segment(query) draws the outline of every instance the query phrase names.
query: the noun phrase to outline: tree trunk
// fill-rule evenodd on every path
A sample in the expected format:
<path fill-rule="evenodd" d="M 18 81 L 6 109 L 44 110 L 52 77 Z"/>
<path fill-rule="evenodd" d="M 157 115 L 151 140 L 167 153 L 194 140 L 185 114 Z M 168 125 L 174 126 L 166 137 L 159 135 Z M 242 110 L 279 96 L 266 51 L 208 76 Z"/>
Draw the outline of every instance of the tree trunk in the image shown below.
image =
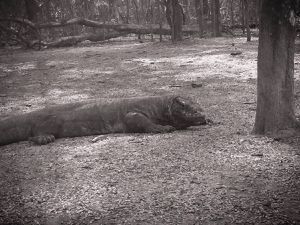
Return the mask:
<path fill-rule="evenodd" d="M 234 19 L 234 2 L 233 4 L 234 0 L 230 0 L 230 16 L 231 20 L 230 18 L 231 22 L 231 23 L 232 28 L 235 24 Z"/>
<path fill-rule="evenodd" d="M 162 30 L 163 20 L 163 14 L 164 12 L 163 3 L 161 3 L 161 2 L 157 0 L 158 13 L 159 29 Z M 159 34 L 160 38 L 160 42 L 162 42 L 163 38 L 162 36 L 162 32 Z"/>
<path fill-rule="evenodd" d="M 37 21 L 37 15 L 39 11 L 40 10 L 38 5 L 36 1 L 34 0 L 25 0 L 25 6 L 27 14 L 29 20 L 35 22 Z"/>
<path fill-rule="evenodd" d="M 259 8 L 260 0 L 255 0 L 255 6 L 254 4 L 255 10 L 255 20 L 256 28 L 258 26 L 259 22 Z"/>
<path fill-rule="evenodd" d="M 212 19 L 212 32 L 214 37 L 218 37 L 221 36 L 220 27 L 220 4 L 219 0 L 212 0 L 211 3 Z"/>
<path fill-rule="evenodd" d="M 133 0 L 133 4 L 135 8 L 136 16 L 136 20 L 137 24 L 140 24 L 139 7 L 137 0 Z M 138 39 L 141 40 L 141 34 L 138 34 Z"/>
<path fill-rule="evenodd" d="M 203 0 L 195 0 L 195 8 L 197 16 L 197 20 L 199 28 L 199 36 L 202 37 L 204 32 L 203 21 Z"/>
<path fill-rule="evenodd" d="M 184 3 L 185 12 L 184 15 L 185 19 L 184 20 L 184 24 L 190 24 L 190 0 L 185 0 L 183 1 Z"/>
<path fill-rule="evenodd" d="M 215 18 L 216 18 L 215 21 L 215 36 L 217 37 L 221 36 L 220 27 L 221 18 L 220 13 L 220 2 L 219 0 L 215 0 L 215 15 L 216 13 Z"/>
<path fill-rule="evenodd" d="M 210 10 L 211 24 L 211 28 L 212 36 L 215 36 L 214 32 L 215 30 L 214 25 L 215 27 L 215 11 L 214 13 L 215 9 L 215 0 L 211 0 L 210 2 L 211 6 L 210 4 Z"/>
<path fill-rule="evenodd" d="M 244 0 L 241 0 L 240 3 L 240 10 L 241 18 L 240 16 L 242 29 L 243 34 L 245 34 L 245 15 L 244 11 L 245 13 L 244 6 Z"/>
<path fill-rule="evenodd" d="M 290 23 L 292 14 L 288 10 L 289 5 L 287 1 L 275 0 L 262 0 L 262 4 L 260 22 L 259 43 L 258 52 L 258 66 L 257 95 L 257 108 L 254 128 L 253 132 L 256 134 L 276 135 L 281 134 L 281 131 L 290 130 L 298 124 L 295 118 L 294 107 L 294 62 L 295 40 L 295 27 Z"/>
<path fill-rule="evenodd" d="M 248 1 L 250 0 L 244 0 L 244 13 L 243 13 L 245 16 L 245 22 L 247 37 L 247 41 L 250 42 L 251 40 L 251 34 L 249 24 L 249 6 Z"/>
<path fill-rule="evenodd" d="M 118 22 L 119 20 L 119 15 L 116 4 L 116 0 L 108 0 L 109 10 L 110 21 L 111 20 L 115 20 L 115 22 Z"/>
<path fill-rule="evenodd" d="M 167 0 L 166 7 L 166 13 L 167 19 L 170 25 L 172 32 L 171 37 L 172 35 L 172 40 L 173 42 L 182 40 L 182 28 L 184 16 L 182 7 L 181 6 L 178 1 L 179 0 Z"/>
<path fill-rule="evenodd" d="M 208 0 L 203 0 L 203 7 L 204 15 L 208 17 L 209 11 L 209 5 Z"/>
<path fill-rule="evenodd" d="M 126 0 L 126 23 L 129 24 L 130 12 L 130 0 Z"/>

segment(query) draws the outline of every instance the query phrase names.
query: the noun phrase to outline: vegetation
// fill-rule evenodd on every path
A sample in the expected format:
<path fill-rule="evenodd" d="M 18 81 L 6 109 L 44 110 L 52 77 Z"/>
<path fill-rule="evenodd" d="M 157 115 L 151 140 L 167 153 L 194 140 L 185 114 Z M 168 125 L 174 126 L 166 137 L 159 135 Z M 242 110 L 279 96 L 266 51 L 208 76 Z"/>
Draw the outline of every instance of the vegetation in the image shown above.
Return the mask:
<path fill-rule="evenodd" d="M 249 26 L 258 27 L 258 12 L 257 8 L 258 0 L 244 0 L 240 1 L 226 0 L 221 1 L 217 0 L 198 0 L 192 1 L 182 0 L 178 1 L 164 0 L 87 0 L 83 1 L 75 0 L 65 0 L 61 1 L 53 0 L 6 0 L 0 2 L 0 26 L 1 34 L 0 39 L 2 43 L 17 44 L 21 44 L 27 47 L 36 47 L 38 44 L 50 47 L 58 47 L 74 45 L 84 40 L 99 41 L 135 33 L 140 39 L 142 34 L 150 34 L 171 35 L 173 41 L 177 41 L 182 40 L 182 35 L 199 33 L 200 36 L 220 36 L 222 32 L 231 32 L 232 28 L 240 28 L 250 36 Z M 120 31 L 120 25 L 123 25 Z M 86 23 L 82 23 L 83 19 Z"/>

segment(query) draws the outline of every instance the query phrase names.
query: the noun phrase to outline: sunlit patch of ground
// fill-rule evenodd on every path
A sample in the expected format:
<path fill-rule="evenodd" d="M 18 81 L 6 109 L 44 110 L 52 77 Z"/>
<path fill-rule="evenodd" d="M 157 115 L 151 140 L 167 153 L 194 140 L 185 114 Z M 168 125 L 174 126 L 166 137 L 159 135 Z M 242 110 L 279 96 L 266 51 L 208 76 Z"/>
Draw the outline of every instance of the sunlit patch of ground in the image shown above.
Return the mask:
<path fill-rule="evenodd" d="M 176 94 L 188 97 L 202 106 L 208 118 L 214 121 L 214 125 L 196 127 L 167 134 L 123 134 L 59 139 L 47 146 L 35 146 L 28 142 L 22 142 L 0 147 L 0 224 L 166 224 L 300 224 L 300 218 L 300 165 L 299 157 L 300 141 L 298 137 L 280 141 L 251 135 L 256 109 L 256 80 L 257 38 L 248 43 L 242 38 L 189 39 L 177 44 L 153 42 L 139 43 L 131 39 L 125 42 L 119 40 L 86 46 L 38 51 L 0 50 L 0 112 L 2 117 L 35 110 L 48 105 L 103 98 L 110 102 L 112 98 L 169 94 Z M 295 55 L 295 70 L 296 114 L 300 113 L 299 94 L 300 53 Z M 241 51 L 241 55 L 231 56 L 233 51 Z"/>

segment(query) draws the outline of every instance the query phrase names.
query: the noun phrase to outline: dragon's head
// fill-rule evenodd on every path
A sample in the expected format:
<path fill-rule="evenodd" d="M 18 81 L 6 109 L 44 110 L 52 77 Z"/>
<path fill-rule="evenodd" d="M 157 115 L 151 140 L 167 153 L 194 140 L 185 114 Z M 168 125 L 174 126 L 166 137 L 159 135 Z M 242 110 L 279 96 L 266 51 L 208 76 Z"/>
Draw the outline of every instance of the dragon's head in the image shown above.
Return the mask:
<path fill-rule="evenodd" d="M 169 110 L 170 115 L 175 127 L 178 128 L 182 129 L 186 128 L 190 126 L 196 126 L 206 124 L 205 114 L 204 116 L 203 111 L 203 110 L 194 103 L 187 99 L 183 99 L 182 97 L 176 97 L 172 98 L 171 103 Z"/>

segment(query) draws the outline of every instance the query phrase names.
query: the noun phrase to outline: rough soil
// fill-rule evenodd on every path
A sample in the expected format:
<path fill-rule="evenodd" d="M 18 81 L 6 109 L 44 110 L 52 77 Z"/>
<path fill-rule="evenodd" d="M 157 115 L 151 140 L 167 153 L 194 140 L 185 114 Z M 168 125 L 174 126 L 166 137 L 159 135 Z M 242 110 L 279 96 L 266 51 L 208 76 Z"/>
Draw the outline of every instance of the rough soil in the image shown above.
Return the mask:
<path fill-rule="evenodd" d="M 214 125 L 202 126 L 167 134 L 132 134 L 108 135 L 93 143 L 93 137 L 59 139 L 47 146 L 37 146 L 27 141 L 0 147 L 0 224 L 43 224 L 47 225 L 68 224 L 181 224 L 189 225 L 202 224 L 300 224 L 300 137 L 280 140 L 250 135 L 254 122 L 256 102 L 256 75 L 257 39 L 247 44 L 245 38 L 219 38 L 215 39 L 189 39 L 179 44 L 152 42 L 139 43 L 131 40 L 118 40 L 92 45 L 85 44 L 77 47 L 38 51 L 0 49 L 0 85 L 1 117 L 27 112 L 53 104 L 79 101 L 87 99 L 156 95 L 174 93 L 188 97 L 202 105 L 208 117 L 214 121 Z M 296 112 L 300 113 L 299 96 L 300 55 L 298 50 L 295 58 Z M 233 56 L 229 53 L 239 50 L 242 54 Z"/>

